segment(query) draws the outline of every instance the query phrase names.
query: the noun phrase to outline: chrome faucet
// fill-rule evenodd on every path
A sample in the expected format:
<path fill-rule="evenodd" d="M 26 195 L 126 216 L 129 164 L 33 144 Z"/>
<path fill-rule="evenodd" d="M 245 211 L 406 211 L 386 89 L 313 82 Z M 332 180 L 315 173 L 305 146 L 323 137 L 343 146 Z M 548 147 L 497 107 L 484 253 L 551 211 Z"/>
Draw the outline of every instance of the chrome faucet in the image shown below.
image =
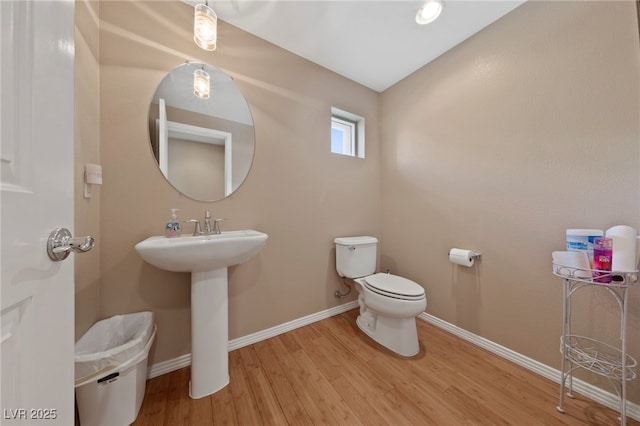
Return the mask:
<path fill-rule="evenodd" d="M 195 225 L 193 236 L 203 235 L 220 234 L 221 231 L 218 223 L 224 219 L 215 219 L 214 221 L 213 230 L 211 224 L 211 213 L 209 210 L 205 210 L 204 227 L 204 232 L 202 231 L 199 220 L 195 219 L 187 220 L 183 223 L 194 223 Z"/>
<path fill-rule="evenodd" d="M 206 235 L 208 235 L 212 233 L 211 227 L 211 213 L 209 210 L 205 210 L 205 216 L 204 221 L 205 231 L 204 231 Z M 215 230 L 213 233 L 216 233 Z"/>

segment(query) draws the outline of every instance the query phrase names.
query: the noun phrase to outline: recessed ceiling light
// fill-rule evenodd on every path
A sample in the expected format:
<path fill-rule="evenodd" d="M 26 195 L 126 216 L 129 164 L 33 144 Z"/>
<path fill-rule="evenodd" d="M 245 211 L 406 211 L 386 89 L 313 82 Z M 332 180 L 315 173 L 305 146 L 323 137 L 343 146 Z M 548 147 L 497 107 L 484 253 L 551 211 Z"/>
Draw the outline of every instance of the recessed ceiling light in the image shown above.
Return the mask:
<path fill-rule="evenodd" d="M 439 0 L 428 0 L 418 11 L 415 18 L 417 23 L 421 25 L 427 24 L 432 22 L 437 19 L 440 15 L 444 7 L 443 1 Z"/>

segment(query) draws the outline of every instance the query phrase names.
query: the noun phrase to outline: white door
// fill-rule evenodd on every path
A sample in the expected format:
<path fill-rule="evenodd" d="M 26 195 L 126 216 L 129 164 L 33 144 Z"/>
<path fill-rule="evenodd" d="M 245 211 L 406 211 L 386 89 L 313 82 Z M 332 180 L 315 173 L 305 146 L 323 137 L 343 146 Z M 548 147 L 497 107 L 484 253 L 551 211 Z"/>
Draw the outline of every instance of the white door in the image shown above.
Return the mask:
<path fill-rule="evenodd" d="M 64 227 L 73 232 L 73 155 L 74 4 L 72 0 L 47 1 L 37 0 L 0 0 L 1 60 L 0 65 L 0 180 L 1 224 L 0 228 L 1 310 L 1 352 L 0 424 L 27 424 L 74 425 L 73 355 L 74 345 L 74 277 L 73 254 L 63 261 L 51 261 L 46 252 L 46 242 L 53 228 Z"/>

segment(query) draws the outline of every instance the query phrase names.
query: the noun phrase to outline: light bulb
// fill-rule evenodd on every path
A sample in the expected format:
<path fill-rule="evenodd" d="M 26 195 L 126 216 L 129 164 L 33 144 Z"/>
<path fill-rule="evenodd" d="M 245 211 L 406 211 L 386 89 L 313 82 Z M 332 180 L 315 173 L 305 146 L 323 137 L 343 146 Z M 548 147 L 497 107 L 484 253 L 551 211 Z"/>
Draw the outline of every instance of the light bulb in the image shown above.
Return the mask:
<path fill-rule="evenodd" d="M 205 50 L 212 51 L 216 49 L 217 35 L 217 17 L 214 11 L 205 4 L 198 4 L 195 6 L 194 25 L 194 41 L 199 47 Z"/>
<path fill-rule="evenodd" d="M 196 96 L 202 99 L 208 99 L 210 95 L 210 77 L 208 73 L 202 69 L 194 70 L 194 82 L 193 89 Z"/>
<path fill-rule="evenodd" d="M 442 11 L 444 6 L 441 0 L 428 0 L 418 11 L 415 18 L 417 23 L 421 25 L 427 24 L 433 22 L 438 18 Z"/>

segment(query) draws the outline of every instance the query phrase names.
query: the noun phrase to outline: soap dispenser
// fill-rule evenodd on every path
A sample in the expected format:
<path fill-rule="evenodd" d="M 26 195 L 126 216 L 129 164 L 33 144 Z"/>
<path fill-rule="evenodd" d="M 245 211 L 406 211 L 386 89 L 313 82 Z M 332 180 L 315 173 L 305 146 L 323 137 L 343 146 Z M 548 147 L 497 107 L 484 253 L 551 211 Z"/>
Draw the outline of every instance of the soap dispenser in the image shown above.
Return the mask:
<path fill-rule="evenodd" d="M 165 233 L 166 237 L 180 237 L 180 224 L 177 217 L 176 213 L 180 209 L 175 209 L 170 209 L 172 213 L 170 220 L 166 223 Z"/>

